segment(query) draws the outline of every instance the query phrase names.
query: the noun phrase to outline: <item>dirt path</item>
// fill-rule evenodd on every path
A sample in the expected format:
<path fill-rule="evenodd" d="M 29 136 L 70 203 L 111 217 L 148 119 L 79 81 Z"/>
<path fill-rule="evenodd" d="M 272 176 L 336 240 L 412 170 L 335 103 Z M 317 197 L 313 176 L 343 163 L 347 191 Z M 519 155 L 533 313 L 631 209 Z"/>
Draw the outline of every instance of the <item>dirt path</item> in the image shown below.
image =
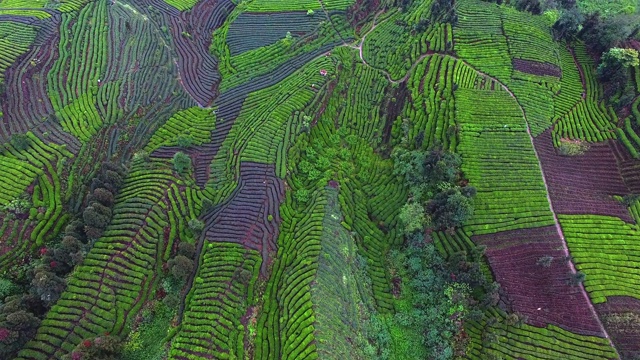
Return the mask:
<path fill-rule="evenodd" d="M 555 226 L 556 230 L 562 241 L 564 255 L 568 258 L 570 254 L 564 234 L 556 213 L 553 207 L 553 203 L 549 194 L 549 189 L 540 158 L 534 143 L 534 137 L 531 132 L 529 124 L 524 110 L 511 90 L 503 83 L 499 80 L 477 69 L 463 60 L 458 58 L 455 58 L 473 69 L 479 74 L 488 78 L 494 81 L 502 86 L 504 90 L 508 92 L 516 101 L 521 111 L 526 124 L 526 129 L 539 166 L 546 192 L 546 195 L 549 206 L 554 218 Z M 620 357 L 609 335 L 603 325 L 593 305 L 583 284 L 579 285 L 582 295 L 589 306 L 589 308 L 601 329 L 604 336 L 607 339 L 619 358 Z M 578 273 L 572 261 L 568 261 L 572 274 Z"/>

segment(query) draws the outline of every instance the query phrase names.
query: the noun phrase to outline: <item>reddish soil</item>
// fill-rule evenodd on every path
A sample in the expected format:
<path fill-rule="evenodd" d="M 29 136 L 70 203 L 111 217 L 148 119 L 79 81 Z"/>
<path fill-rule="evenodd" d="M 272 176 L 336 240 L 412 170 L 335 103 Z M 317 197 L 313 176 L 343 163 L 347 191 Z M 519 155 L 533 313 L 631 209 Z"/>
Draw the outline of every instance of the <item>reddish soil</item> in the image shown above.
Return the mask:
<path fill-rule="evenodd" d="M 539 156 L 549 188 L 549 193 L 556 213 L 563 214 L 587 214 L 616 216 L 628 222 L 634 222 L 624 204 L 616 200 L 611 196 L 628 194 L 629 190 L 625 184 L 617 166 L 616 158 L 608 143 L 591 144 L 589 149 L 583 155 L 571 156 L 563 156 L 559 155 L 553 145 L 550 130 L 547 130 L 533 141 Z"/>
<path fill-rule="evenodd" d="M 525 73 L 542 76 L 546 76 L 561 77 L 562 73 L 561 69 L 557 66 L 553 64 L 545 63 L 529 60 L 515 58 L 511 61 L 515 71 L 516 70 Z"/>
<path fill-rule="evenodd" d="M 631 193 L 638 194 L 640 193 L 640 160 L 633 159 L 626 148 L 617 141 L 611 141 L 610 144 L 618 161 L 618 165 L 622 177 L 626 185 L 629 189 Z"/>
<path fill-rule="evenodd" d="M 205 238 L 209 241 L 232 242 L 242 244 L 248 248 L 257 250 L 263 255 L 262 273 L 265 274 L 270 254 L 275 253 L 277 248 L 276 243 L 279 232 L 278 225 L 280 221 L 279 206 L 284 197 L 284 182 L 275 176 L 275 168 L 271 165 L 245 162 L 241 164 L 238 186 L 228 201 L 218 206 L 204 217 L 205 225 Z"/>
<path fill-rule="evenodd" d="M 571 272 L 570 262 L 565 261 L 562 242 L 554 226 L 502 232 L 492 235 L 473 236 L 473 242 L 487 246 L 486 254 L 497 282 L 499 282 L 507 295 L 508 303 L 513 310 L 528 316 L 527 324 L 543 327 L 550 323 L 572 332 L 586 335 L 603 336 L 601 328 L 589 306 L 588 300 L 581 292 L 580 287 L 568 285 L 567 281 Z M 536 264 L 542 256 L 553 256 L 550 267 Z"/>
<path fill-rule="evenodd" d="M 597 310 L 605 326 L 621 356 L 621 359 L 636 359 L 640 354 L 640 300 L 629 297 L 608 297 L 606 303 L 596 305 Z"/>

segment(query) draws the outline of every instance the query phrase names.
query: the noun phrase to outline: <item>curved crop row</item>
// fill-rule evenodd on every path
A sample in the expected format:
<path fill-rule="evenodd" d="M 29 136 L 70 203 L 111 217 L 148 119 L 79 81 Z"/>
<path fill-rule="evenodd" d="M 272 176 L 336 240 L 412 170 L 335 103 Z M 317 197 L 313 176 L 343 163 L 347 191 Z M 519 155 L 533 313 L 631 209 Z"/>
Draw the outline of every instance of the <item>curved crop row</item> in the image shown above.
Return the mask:
<path fill-rule="evenodd" d="M 302 11 L 315 10 L 313 11 L 330 10 L 346 10 L 355 0 L 324 0 L 320 1 L 316 0 L 308 0 L 288 1 L 284 2 L 280 0 L 254 0 L 249 2 L 246 8 L 246 12 L 279 12 Z"/>
<path fill-rule="evenodd" d="M 559 359 L 576 360 L 589 359 L 593 360 L 616 359 L 617 354 L 605 338 L 575 334 L 552 325 L 542 328 L 532 326 L 525 324 L 519 326 L 510 324 L 505 313 L 499 310 L 491 310 L 486 313 L 480 321 L 467 321 L 466 329 L 470 336 L 471 342 L 467 355 L 469 359 L 480 360 L 491 358 L 514 359 L 545 359 L 554 360 Z"/>
<path fill-rule="evenodd" d="M 479 1 L 464 1 L 457 4 L 457 10 L 459 21 L 453 29 L 455 50 L 459 57 L 463 58 L 475 68 L 479 69 L 498 79 L 507 84 L 512 74 L 511 59 L 506 37 L 504 36 L 502 22 L 500 15 L 500 9 L 493 4 Z"/>
<path fill-rule="evenodd" d="M 453 92 L 456 80 L 460 80 L 470 86 L 475 80 L 468 74 L 455 74 L 459 63 L 449 56 L 428 56 L 417 64 L 407 83 L 412 101 L 405 102 L 405 108 L 401 118 L 411 119 L 408 141 L 423 149 L 431 148 L 434 144 L 442 144 L 443 147 L 454 151 L 457 143 L 457 136 L 455 132 L 455 122 L 454 117 L 455 109 Z M 466 77 L 467 79 L 456 79 L 457 75 Z"/>
<path fill-rule="evenodd" d="M 616 129 L 617 134 L 620 141 L 634 158 L 640 158 L 640 97 L 638 97 L 636 101 L 632 104 L 632 116 L 627 117 L 624 121 L 624 127 Z"/>
<path fill-rule="evenodd" d="M 277 174 L 282 178 L 286 168 L 284 164 L 287 149 L 283 147 L 285 138 L 290 138 L 296 134 L 291 134 L 292 127 L 299 127 L 303 124 L 292 124 L 294 112 L 303 110 L 316 96 L 317 92 L 324 88 L 322 84 L 326 82 L 326 77 L 334 72 L 335 65 L 331 58 L 321 57 L 302 68 L 274 86 L 251 93 L 244 102 L 242 108 L 229 133 L 215 158 L 225 161 L 227 175 L 237 173 L 238 164 L 242 161 L 249 161 L 267 164 L 277 164 Z M 324 77 L 321 73 L 322 69 L 327 72 Z"/>
<path fill-rule="evenodd" d="M 224 23 L 227 15 L 235 5 L 229 0 L 218 1 L 214 0 L 205 0 L 199 2 L 189 11 L 181 13 L 180 16 L 164 16 L 171 34 L 170 40 L 177 55 L 177 65 L 179 69 L 180 82 L 185 90 L 200 106 L 210 106 L 218 94 L 218 86 L 220 82 L 220 75 L 218 69 L 218 60 L 211 55 L 209 51 L 211 40 L 210 34 Z"/>
<path fill-rule="evenodd" d="M 256 251 L 247 249 L 241 245 L 221 242 L 211 242 L 206 245 L 192 289 L 188 296 L 184 316 L 178 332 L 171 344 L 168 358 L 181 360 L 194 359 L 244 359 L 245 333 L 250 331 L 244 327 L 249 326 L 241 320 L 254 298 L 253 294 L 261 263 L 261 255 Z"/>
<path fill-rule="evenodd" d="M 453 38 L 451 38 L 451 24 L 433 22 L 424 29 L 420 28 L 422 23 L 430 21 L 432 0 L 416 2 L 405 12 L 397 12 L 382 20 L 378 20 L 379 24 L 372 32 L 367 35 L 362 45 L 362 51 L 364 59 L 375 68 L 383 69 L 390 73 L 392 78 L 398 80 L 405 76 L 417 59 L 422 55 L 430 51 L 445 52 L 453 49 Z"/>
<path fill-rule="evenodd" d="M 548 17 L 544 16 L 533 16 L 529 13 L 518 11 L 513 8 L 505 7 L 501 9 L 501 17 L 506 38 L 510 53 L 513 58 L 523 59 L 555 65 L 559 65 L 558 52 L 558 43 L 554 41 L 550 28 L 552 24 Z"/>
<path fill-rule="evenodd" d="M 141 165 L 133 168 L 125 180 L 124 186 L 118 194 L 111 221 L 103 235 L 95 244 L 82 263 L 74 272 L 68 282 L 67 288 L 58 301 L 45 317 L 34 340 L 30 341 L 19 354 L 19 359 L 53 359 L 69 352 L 84 339 L 108 332 L 118 334 L 123 328 L 129 316 L 137 311 L 147 297 L 147 293 L 156 274 L 160 272 L 158 259 L 161 255 L 166 234 L 167 216 L 163 210 L 166 188 L 175 180 L 170 171 L 156 168 L 150 171 Z"/>
<path fill-rule="evenodd" d="M 286 199 L 280 208 L 281 221 L 277 253 L 273 264 L 271 276 L 265 290 L 263 310 L 258 320 L 255 359 L 318 359 L 317 346 L 314 340 L 314 327 L 315 317 L 311 300 L 310 287 L 316 275 L 320 250 L 320 237 L 322 233 L 322 223 L 326 201 L 321 194 L 317 194 L 308 206 L 296 209 L 291 191 L 286 193 Z"/>
<path fill-rule="evenodd" d="M 230 51 L 230 56 L 236 56 L 244 52 L 252 50 L 272 44 L 284 38 L 288 32 L 297 37 L 302 37 L 315 31 L 318 27 L 320 22 L 327 19 L 320 14 L 308 15 L 303 12 L 293 12 L 269 14 L 243 12 L 229 24 L 226 36 L 226 41 Z"/>
<path fill-rule="evenodd" d="M 212 132 L 215 128 L 216 117 L 214 111 L 197 107 L 194 107 L 178 112 L 166 121 L 159 129 L 155 131 L 145 148 L 148 153 L 152 152 L 163 146 L 173 146 L 180 145 L 181 139 L 190 144 L 186 146 L 197 145 L 201 145 L 210 141 Z"/>
<path fill-rule="evenodd" d="M 23 24 L 7 21 L 2 21 L 0 24 L 0 84 L 4 83 L 5 71 L 19 57 L 27 51 L 35 39 L 37 32 L 33 26 L 28 26 Z M 2 8 L 0 8 L 0 15 L 2 11 Z"/>

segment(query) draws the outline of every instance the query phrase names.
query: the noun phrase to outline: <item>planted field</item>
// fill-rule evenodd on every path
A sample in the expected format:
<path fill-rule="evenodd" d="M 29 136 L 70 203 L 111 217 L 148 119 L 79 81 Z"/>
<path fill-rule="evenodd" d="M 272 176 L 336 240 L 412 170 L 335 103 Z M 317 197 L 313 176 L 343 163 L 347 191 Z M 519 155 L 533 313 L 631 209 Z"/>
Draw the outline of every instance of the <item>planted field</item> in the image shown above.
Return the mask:
<path fill-rule="evenodd" d="M 613 198 L 614 194 L 620 196 L 629 193 L 618 170 L 615 157 L 608 143 L 592 144 L 584 154 L 573 156 L 563 156 L 553 147 L 550 133 L 547 131 L 534 140 L 542 165 L 555 211 L 562 214 L 587 214 L 615 216 L 628 221 L 632 221 L 626 208 L 621 202 Z"/>
<path fill-rule="evenodd" d="M 320 1 L 316 0 L 303 0 L 292 2 L 283 2 L 279 0 L 255 0 L 248 3 L 246 10 L 248 12 L 279 12 L 302 11 L 315 10 L 313 11 L 332 10 L 346 10 L 355 0 L 324 0 Z"/>
<path fill-rule="evenodd" d="M 495 278 L 505 290 L 508 303 L 516 311 L 527 316 L 527 324 L 539 327 L 554 325 L 574 333 L 593 336 L 602 336 L 602 331 L 597 321 L 596 314 L 589 309 L 589 299 L 581 293 L 580 287 L 569 285 L 571 270 L 562 247 L 562 242 L 554 226 L 513 231 L 472 237 L 475 243 L 487 246 L 486 255 Z M 549 256 L 550 264 L 544 264 L 539 260 Z"/>
<path fill-rule="evenodd" d="M 4 74 L 7 68 L 21 55 L 26 52 L 31 44 L 34 40 L 36 35 L 36 30 L 32 27 L 13 22 L 5 21 L 7 22 L 0 22 L 0 84 L 4 82 Z"/>
<path fill-rule="evenodd" d="M 638 320 L 640 316 L 640 300 L 628 297 L 618 297 L 615 296 L 607 298 L 607 302 L 595 305 L 601 318 L 622 358 L 628 358 L 632 359 L 640 354 L 640 323 Z"/>
<path fill-rule="evenodd" d="M 639 233 L 636 227 L 623 221 L 618 218 L 609 216 L 581 215 L 560 215 L 560 219 L 571 253 L 575 260 L 577 268 L 586 274 L 585 286 L 595 304 L 602 303 L 612 296 L 628 296 L 640 299 L 640 295 L 638 291 L 640 271 L 638 267 L 638 239 Z"/>
<path fill-rule="evenodd" d="M 313 15 L 308 15 L 304 12 L 291 12 L 270 14 L 258 13 L 251 13 L 243 12 L 232 22 L 228 29 L 226 41 L 232 57 L 248 51 L 272 44 L 286 37 L 287 32 L 296 37 L 303 37 L 315 31 L 318 27 L 320 22 L 325 19 L 321 14 Z M 251 33 L 251 37 L 246 35 Z"/>
<path fill-rule="evenodd" d="M 297 359 L 624 359 L 639 355 L 640 283 L 639 262 L 640 182 L 640 70 L 629 70 L 628 84 L 617 94 L 597 77 L 599 62 L 593 43 L 575 38 L 559 41 L 555 16 L 571 17 L 572 10 L 523 9 L 525 2 L 368 0 L 99 0 L 0 0 L 0 359 L 94 360 Z M 608 28 L 589 17 L 578 37 Z M 616 46 L 637 46 L 634 41 L 619 41 Z"/>
<path fill-rule="evenodd" d="M 486 313 L 484 318 L 479 321 L 471 321 L 467 328 L 471 338 L 471 348 L 468 354 L 469 359 L 484 359 L 491 357 L 514 359 L 519 358 L 542 359 L 617 359 L 617 354 L 606 339 L 600 337 L 580 335 L 572 333 L 552 325 L 542 328 L 526 325 L 516 326 L 507 324 L 506 313 L 499 311 L 491 311 Z"/>
<path fill-rule="evenodd" d="M 553 217 L 550 211 L 542 176 L 535 153 L 527 134 L 526 125 L 517 103 L 506 91 L 486 91 L 460 88 L 455 92 L 456 100 L 456 118 L 460 139 L 457 148 L 463 159 L 462 169 L 471 184 L 477 188 L 478 194 L 475 200 L 475 215 L 466 225 L 465 229 L 474 235 L 487 234 L 502 231 L 545 226 L 553 224 Z"/>
<path fill-rule="evenodd" d="M 180 328 L 172 344 L 169 354 L 170 359 L 184 359 L 243 358 L 246 326 L 241 320 L 247 311 L 248 305 L 254 301 L 254 286 L 259 274 L 261 256 L 255 251 L 247 249 L 240 244 L 220 243 L 209 243 L 205 245 L 192 292 L 188 294 L 186 307 Z"/>

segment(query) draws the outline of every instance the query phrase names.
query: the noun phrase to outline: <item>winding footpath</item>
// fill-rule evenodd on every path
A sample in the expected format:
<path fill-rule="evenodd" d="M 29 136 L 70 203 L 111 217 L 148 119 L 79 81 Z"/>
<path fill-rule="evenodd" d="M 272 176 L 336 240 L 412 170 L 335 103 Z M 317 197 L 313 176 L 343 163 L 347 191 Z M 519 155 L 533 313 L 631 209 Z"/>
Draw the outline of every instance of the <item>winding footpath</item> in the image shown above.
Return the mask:
<path fill-rule="evenodd" d="M 546 178 L 540 159 L 540 157 L 534 144 L 534 137 L 531 132 L 530 126 L 523 108 L 517 98 L 507 86 L 499 80 L 483 72 L 478 70 L 470 64 L 461 59 L 454 57 L 454 58 L 468 66 L 481 75 L 496 82 L 502 86 L 504 90 L 508 92 L 512 98 L 516 101 L 521 111 L 524 121 L 525 119 L 526 128 L 533 150 L 535 154 L 542 177 L 546 192 L 546 195 L 550 210 L 553 215 L 556 230 L 562 241 L 563 250 L 565 257 L 569 258 L 570 254 L 564 234 L 556 213 L 553 207 Z M 602 333 L 618 356 L 619 359 L 620 356 L 610 337 L 602 323 L 592 303 L 584 286 L 581 282 L 579 285 L 581 293 L 589 307 L 591 312 L 602 331 Z M 572 261 L 568 261 L 572 274 L 578 273 Z M 444 56 L 439 54 L 438 54 L 438 56 Z"/>
<path fill-rule="evenodd" d="M 450 54 L 434 53 L 426 53 L 419 57 L 412 65 L 405 76 L 399 80 L 393 80 L 389 73 L 383 69 L 379 69 L 371 65 L 364 59 L 363 52 L 363 45 L 367 36 L 379 25 L 391 18 L 389 17 L 381 22 L 376 24 L 377 17 L 382 13 L 377 13 L 374 18 L 372 27 L 361 38 L 357 45 L 346 45 L 359 51 L 359 56 L 363 64 L 371 68 L 382 72 L 392 84 L 397 84 L 406 81 L 409 77 L 419 62 L 428 56 L 449 56 L 463 63 L 471 68 L 479 74 L 499 84 L 516 101 L 525 121 L 527 133 L 537 161 L 542 177 L 550 210 L 553 215 L 556 230 L 562 242 L 564 256 L 570 258 L 570 252 L 561 226 L 557 215 L 554 209 L 548 186 L 546 177 L 540 159 L 540 157 L 534 143 L 534 138 L 524 109 L 514 94 L 508 87 L 508 86 L 496 78 L 489 75 L 479 70 L 464 60 Z M 598 325 L 601 329 L 602 333 L 616 353 L 619 359 L 620 356 L 603 324 L 598 315 L 583 284 L 579 283 L 580 291 Z M 573 262 L 573 261 L 568 261 L 572 274 L 578 273 Z"/>

